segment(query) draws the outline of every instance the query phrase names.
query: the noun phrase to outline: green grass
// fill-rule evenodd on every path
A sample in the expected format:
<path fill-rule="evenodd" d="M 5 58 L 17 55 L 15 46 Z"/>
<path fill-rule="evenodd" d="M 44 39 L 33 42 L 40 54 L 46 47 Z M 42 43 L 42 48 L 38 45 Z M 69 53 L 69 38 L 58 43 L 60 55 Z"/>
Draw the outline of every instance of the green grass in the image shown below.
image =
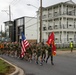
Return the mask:
<path fill-rule="evenodd" d="M 10 65 L 8 64 L 2 60 L 0 58 L 0 73 L 4 73 L 5 74 L 7 72 L 8 68 L 6 68 Z"/>
<path fill-rule="evenodd" d="M 4 61 L 0 59 L 0 75 L 8 75 L 14 72 L 15 71 L 15 67 L 12 66 Z"/>

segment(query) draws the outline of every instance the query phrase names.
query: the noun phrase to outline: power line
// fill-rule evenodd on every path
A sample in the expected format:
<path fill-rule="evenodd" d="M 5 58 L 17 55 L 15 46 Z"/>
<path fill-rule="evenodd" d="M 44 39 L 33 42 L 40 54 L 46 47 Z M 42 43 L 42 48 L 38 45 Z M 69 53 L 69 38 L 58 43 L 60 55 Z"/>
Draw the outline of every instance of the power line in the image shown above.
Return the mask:
<path fill-rule="evenodd" d="M 38 22 L 35 23 L 30 25 L 26 27 L 25 28 L 25 29 L 37 24 Z"/>
<path fill-rule="evenodd" d="M 2 22 L 5 18 L 3 17 L 1 18 Z M 0 12 L 1 14 L 3 13 L 1 12 Z"/>
<path fill-rule="evenodd" d="M 38 31 L 36 30 L 26 29 L 32 31 Z"/>
<path fill-rule="evenodd" d="M 16 1 L 17 0 L 12 0 L 10 3 L 10 4 L 14 4 Z"/>
<path fill-rule="evenodd" d="M 37 24 L 37 22 L 35 23 L 30 25 L 24 28 L 28 28 L 36 24 Z"/>
<path fill-rule="evenodd" d="M 11 3 L 14 5 L 15 4 L 19 1 L 21 0 L 16 1 L 18 0 L 13 0 Z M 32 17 L 31 19 L 25 22 L 25 24 L 29 23 L 29 22 L 35 18 L 36 17 Z M 34 23 L 34 24 L 28 26 L 25 28 L 28 28 L 38 23 Z M 37 16 L 36 14 L 35 16 Z M 27 4 L 26 3 L 26 5 L 27 5 Z"/>
<path fill-rule="evenodd" d="M 35 18 L 35 16 L 38 16 L 36 15 L 24 23 L 26 24 Z"/>
<path fill-rule="evenodd" d="M 15 5 L 19 3 L 19 1 L 22 1 L 20 0 L 13 0 L 13 2 L 12 0 L 10 4 Z"/>

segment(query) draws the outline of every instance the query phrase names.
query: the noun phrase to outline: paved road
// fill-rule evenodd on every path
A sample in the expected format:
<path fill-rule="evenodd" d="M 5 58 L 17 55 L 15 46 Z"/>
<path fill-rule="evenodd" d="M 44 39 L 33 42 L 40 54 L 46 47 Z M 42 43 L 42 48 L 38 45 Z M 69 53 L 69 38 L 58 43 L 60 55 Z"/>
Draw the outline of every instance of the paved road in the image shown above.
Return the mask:
<path fill-rule="evenodd" d="M 67 56 L 63 55 L 58 55 L 54 57 L 54 64 L 56 65 L 51 65 L 50 60 L 49 61 L 47 64 L 45 62 L 43 66 L 38 65 L 33 62 L 30 63 L 30 62 L 24 60 L 16 59 L 18 58 L 9 57 L 4 55 L 0 55 L 2 57 L 13 63 L 18 66 L 22 68 L 22 70 L 23 68 L 26 74 L 24 75 L 76 75 L 76 57 L 71 57 L 74 55 L 70 56 L 71 55 Z"/>

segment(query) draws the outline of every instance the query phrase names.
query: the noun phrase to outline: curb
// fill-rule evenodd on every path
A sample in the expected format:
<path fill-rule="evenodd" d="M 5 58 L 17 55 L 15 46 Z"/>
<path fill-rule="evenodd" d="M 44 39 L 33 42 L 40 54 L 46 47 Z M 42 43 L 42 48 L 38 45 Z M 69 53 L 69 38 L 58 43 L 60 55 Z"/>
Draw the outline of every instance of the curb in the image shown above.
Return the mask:
<path fill-rule="evenodd" d="M 12 73 L 8 75 L 24 75 L 24 71 L 20 68 L 16 66 L 4 59 L 0 57 L 0 59 L 13 66 L 13 68 L 14 66 L 16 70 Z"/>
<path fill-rule="evenodd" d="M 19 69 L 19 75 L 25 75 L 23 70 L 20 68 Z"/>

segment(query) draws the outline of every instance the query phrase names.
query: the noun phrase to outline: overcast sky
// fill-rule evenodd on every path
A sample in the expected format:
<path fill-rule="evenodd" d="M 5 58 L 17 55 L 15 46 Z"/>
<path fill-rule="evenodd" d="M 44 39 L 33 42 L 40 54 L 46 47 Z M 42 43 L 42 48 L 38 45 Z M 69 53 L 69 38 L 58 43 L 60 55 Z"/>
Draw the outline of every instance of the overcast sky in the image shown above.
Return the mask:
<path fill-rule="evenodd" d="M 22 17 L 22 16 L 34 16 L 35 17 L 36 15 L 37 8 L 33 7 L 33 6 L 27 6 L 27 4 L 31 4 L 34 5 L 34 6 L 39 7 L 40 6 L 40 0 L 0 0 L 0 31 L 1 31 L 1 25 L 2 25 L 2 28 L 4 32 L 5 29 L 4 29 L 4 25 L 3 22 L 8 21 L 9 20 L 9 15 L 8 14 L 9 12 L 8 11 L 9 10 L 9 5 L 11 6 L 11 12 L 12 12 L 11 17 L 13 21 L 13 19 L 19 18 L 19 17 Z M 45 7 L 59 3 L 59 2 L 65 2 L 69 0 L 42 0 L 42 6 Z M 76 2 L 76 0 L 73 0 L 73 2 Z M 4 10 L 6 10 L 4 11 Z M 5 12 L 5 11 L 7 11 Z"/>

